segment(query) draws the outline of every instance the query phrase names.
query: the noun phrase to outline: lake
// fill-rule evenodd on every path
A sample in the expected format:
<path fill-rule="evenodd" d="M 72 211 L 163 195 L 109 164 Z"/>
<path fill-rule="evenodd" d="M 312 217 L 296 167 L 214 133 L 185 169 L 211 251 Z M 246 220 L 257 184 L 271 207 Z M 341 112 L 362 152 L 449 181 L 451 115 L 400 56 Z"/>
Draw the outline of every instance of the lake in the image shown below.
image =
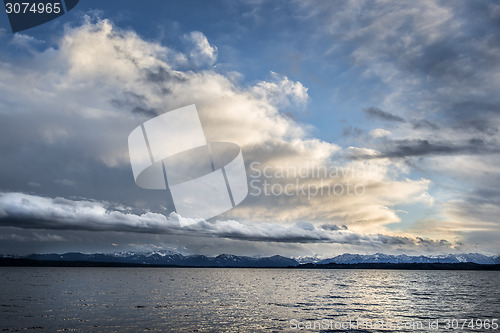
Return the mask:
<path fill-rule="evenodd" d="M 66 268 L 0 267 L 0 331 L 73 332 L 285 332 L 293 331 L 340 332 L 427 332 L 439 327 L 439 331 L 474 332 L 495 332 L 500 330 L 495 324 L 500 318 L 500 271 L 416 271 L 394 270 L 312 270 L 290 269 L 180 268 Z"/>

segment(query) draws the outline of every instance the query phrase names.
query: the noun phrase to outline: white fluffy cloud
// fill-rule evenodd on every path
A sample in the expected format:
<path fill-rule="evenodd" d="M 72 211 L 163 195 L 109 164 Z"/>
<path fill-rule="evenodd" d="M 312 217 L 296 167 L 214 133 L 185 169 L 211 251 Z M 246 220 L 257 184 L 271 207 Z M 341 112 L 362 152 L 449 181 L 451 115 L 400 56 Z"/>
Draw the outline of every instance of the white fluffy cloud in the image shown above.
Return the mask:
<path fill-rule="evenodd" d="M 383 129 L 378 129 L 380 128 L 372 130 L 368 133 L 374 138 L 378 138 L 382 137 L 389 136 L 392 134 L 390 131 Z"/>
<path fill-rule="evenodd" d="M 191 43 L 192 47 L 191 51 L 189 52 L 189 56 L 190 60 L 194 62 L 194 64 L 198 66 L 209 65 L 213 65 L 217 58 L 217 53 L 218 51 L 216 46 L 212 46 L 209 42 L 204 34 L 198 31 L 193 31 L 185 36 L 186 40 Z"/>
<path fill-rule="evenodd" d="M 271 82 L 263 81 L 259 82 L 252 90 L 261 98 L 270 102 L 271 103 L 280 107 L 289 107 L 293 106 L 300 107 L 305 107 L 309 99 L 308 88 L 304 87 L 300 82 L 295 82 L 290 80 L 286 77 L 282 77 L 276 73 L 271 72 L 273 80 Z"/>

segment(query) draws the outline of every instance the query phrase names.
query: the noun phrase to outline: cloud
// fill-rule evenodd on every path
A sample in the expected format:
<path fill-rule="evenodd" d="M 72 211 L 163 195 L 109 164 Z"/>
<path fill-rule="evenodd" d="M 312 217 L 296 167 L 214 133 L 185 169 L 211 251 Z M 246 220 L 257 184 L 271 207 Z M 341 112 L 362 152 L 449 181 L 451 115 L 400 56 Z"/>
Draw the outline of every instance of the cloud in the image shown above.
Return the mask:
<path fill-rule="evenodd" d="M 498 253 L 498 242 L 494 239 L 499 236 L 500 224 L 500 192 L 497 187 L 500 180 L 500 173 L 496 166 L 499 162 L 499 155 L 492 154 L 479 158 L 475 155 L 450 156 L 447 163 L 443 164 L 435 157 L 429 160 L 425 167 L 434 172 L 442 174 L 445 182 L 451 179 L 461 179 L 461 195 L 442 203 L 443 222 L 433 224 L 425 220 L 418 226 L 421 233 L 426 232 L 426 236 L 438 233 L 452 235 L 462 238 L 464 243 L 473 244 L 494 253 Z"/>
<path fill-rule="evenodd" d="M 13 232 L 10 233 L 4 232 L 0 234 L 0 240 L 7 242 L 9 241 L 25 243 L 42 242 L 48 243 L 59 242 L 64 242 L 69 241 L 62 236 L 52 233 L 33 232 L 26 234 L 20 234 Z"/>
<path fill-rule="evenodd" d="M 132 213 L 130 208 L 118 209 L 109 203 L 85 200 L 70 200 L 62 198 L 51 198 L 19 193 L 0 192 L 0 207 L 5 213 L 0 219 L 0 224 L 4 227 L 12 227 L 28 229 L 76 230 L 99 231 L 116 231 L 142 233 L 185 234 L 214 236 L 224 238 L 263 242 L 306 243 L 325 243 L 361 245 L 370 247 L 383 245 L 417 247 L 423 245 L 441 246 L 450 247 L 450 243 L 443 241 L 434 241 L 429 239 L 392 236 L 377 234 L 361 234 L 349 231 L 346 226 L 326 225 L 316 228 L 313 224 L 303 222 L 290 226 L 268 223 L 258 223 L 246 224 L 233 220 L 220 220 L 209 222 L 200 219 L 187 221 L 180 215 L 173 213 L 168 217 L 160 214 L 150 212 L 139 214 Z M 37 241 L 64 241 L 59 235 L 35 233 Z"/>
<path fill-rule="evenodd" d="M 342 226 L 338 226 L 334 224 L 324 224 L 320 226 L 320 227 L 325 230 L 331 230 L 335 231 L 340 230 L 348 230 L 347 226 L 343 225 Z"/>
<path fill-rule="evenodd" d="M 292 106 L 304 108 L 309 100 L 308 89 L 299 82 L 290 81 L 286 76 L 282 76 L 276 73 L 272 72 L 272 81 L 261 81 L 253 88 L 253 92 L 259 97 L 268 101 L 272 104 L 281 107 L 288 107 Z"/>
<path fill-rule="evenodd" d="M 34 47 L 41 44 L 44 44 L 44 41 L 40 40 L 37 39 L 31 36 L 20 33 L 16 33 L 11 40 L 9 44 L 10 44 L 17 48 L 26 50 L 30 52 L 34 52 Z"/>
<path fill-rule="evenodd" d="M 412 121 L 413 128 L 416 129 L 424 129 L 437 130 L 440 128 L 437 125 L 426 119 L 419 119 L 421 120 L 416 120 Z"/>
<path fill-rule="evenodd" d="M 68 186 L 74 186 L 75 184 L 75 182 L 71 180 L 67 179 L 58 179 L 54 180 L 54 183 L 61 185 Z"/>
<path fill-rule="evenodd" d="M 412 171 L 423 172 L 432 182 L 438 211 L 416 223 L 423 226 L 414 232 L 422 234 L 432 229 L 438 234 L 452 234 L 470 244 L 481 244 L 481 238 L 488 241 L 489 248 L 499 250 L 486 234 L 495 235 L 498 228 L 492 219 L 500 194 L 490 186 L 498 180 L 499 173 L 493 165 L 500 163 L 499 151 L 500 101 L 500 40 L 498 34 L 500 20 L 498 4 L 490 2 L 446 2 L 432 1 L 410 2 L 359 1 L 342 3 L 300 2 L 297 12 L 304 22 L 321 22 L 314 31 L 317 39 L 325 46 L 323 56 L 333 60 L 348 59 L 362 75 L 353 79 L 363 99 L 381 108 L 369 108 L 364 111 L 369 117 L 386 121 L 384 129 L 393 134 L 380 140 L 366 141 L 353 150 L 358 158 L 388 158 L 395 164 L 397 159 L 403 158 Z"/>
<path fill-rule="evenodd" d="M 58 235 L 49 233 L 34 233 L 34 240 L 42 242 L 59 242 L 66 241 L 64 238 Z"/>
<path fill-rule="evenodd" d="M 480 247 L 487 242 L 490 249 L 499 249 L 495 242 L 500 193 L 494 186 L 499 183 L 500 72 L 499 5 L 487 2 L 390 2 L 382 1 L 330 2 L 312 1 L 290 5 L 254 4 L 251 11 L 259 31 L 270 27 L 265 22 L 272 22 L 272 36 L 244 35 L 247 22 L 238 24 L 240 36 L 258 38 L 264 55 L 299 53 L 291 71 L 276 61 L 267 66 L 261 57 L 252 60 L 260 65 L 256 71 L 240 52 L 237 62 L 252 73 L 252 81 L 245 82 L 246 73 L 225 72 L 218 63 L 218 53 L 239 45 L 230 43 L 218 50 L 213 41 L 226 40 L 219 34 L 181 33 L 183 50 L 145 38 L 131 30 L 121 29 L 110 21 L 87 17 L 82 25 L 65 27 L 60 39 L 42 43 L 26 35 L 3 35 L 14 52 L 5 50 L 0 69 L 0 158 L 1 189 L 52 200 L 86 201 L 105 211 L 90 218 L 99 222 L 85 226 L 75 212 L 76 226 L 93 230 L 109 225 L 109 230 L 159 230 L 190 233 L 184 240 L 195 234 L 223 235 L 222 224 L 236 245 L 243 239 L 267 240 L 280 238 L 305 242 L 328 242 L 338 238 L 336 252 L 348 247 L 347 235 L 359 244 L 408 243 L 424 245 L 427 239 L 417 240 L 417 235 Z M 308 177 L 271 177 L 269 188 L 283 186 L 299 195 L 250 195 L 243 204 L 212 222 L 185 221 L 192 230 L 182 229 L 174 216 L 165 220 L 155 212 L 162 212 L 163 196 L 136 187 L 131 176 L 126 141 L 129 132 L 142 122 L 164 112 L 196 102 L 209 141 L 230 141 L 241 145 L 250 177 L 258 172 L 248 167 L 251 162 L 259 162 L 258 171 L 278 171 L 283 167 L 310 172 Z M 330 142 L 313 137 L 319 130 L 295 121 L 294 111 L 315 108 L 313 120 L 322 126 L 347 112 L 356 125 L 342 125 L 344 137 Z M 301 195 L 301 188 L 326 191 L 347 186 L 364 188 L 363 195 Z M 310 176 L 319 166 L 338 170 L 338 176 Z M 59 235 L 69 226 L 63 221 L 53 224 Z M 321 75 L 328 76 L 326 91 L 319 85 Z M 36 228 L 34 212 L 29 221 L 15 220 Z M 53 180 L 70 180 L 76 186 L 62 186 Z M 310 100 L 333 92 L 335 97 L 326 100 Z M 257 187 L 263 191 L 265 177 L 254 178 L 261 181 Z M 415 222 L 415 210 L 425 216 Z M 38 226 L 50 225 L 46 216 Z M 265 77 L 260 73 L 279 68 Z M 93 231 L 82 231 L 90 239 Z M 349 229 L 332 230 L 344 225 Z M 283 45 L 271 43 L 283 39 Z M 405 231 L 393 232 L 399 226 Z M 331 136 L 322 131 L 322 138 Z M 136 227 L 139 220 L 145 227 Z"/>
<path fill-rule="evenodd" d="M 29 191 L 25 180 L 40 184 L 50 184 L 55 179 L 69 179 L 79 184 L 78 188 L 62 190 L 47 186 L 39 193 L 74 195 L 122 201 L 133 205 L 137 193 L 127 196 L 122 186 L 130 186 L 130 170 L 126 138 L 132 129 L 152 116 L 193 103 L 198 106 L 208 141 L 229 141 L 237 143 L 249 154 L 260 154 L 259 150 L 274 155 L 282 154 L 280 150 L 298 155 L 306 146 L 312 156 L 325 156 L 338 148 L 334 145 L 306 137 L 307 130 L 289 118 L 282 116 L 279 109 L 270 101 L 306 101 L 308 92 L 301 84 L 284 77 L 273 76 L 275 81 L 260 81 L 258 86 L 243 87 L 233 84 L 230 79 L 211 70 L 183 71 L 176 69 L 185 65 L 185 55 L 157 43 L 143 41 L 135 32 L 119 30 L 108 20 L 92 20 L 88 18 L 83 25 L 67 29 L 56 49 L 49 48 L 41 52 L 36 52 L 25 61 L 30 62 L 30 70 L 12 58 L 9 66 L 3 66 L 0 71 L 4 79 L 0 85 L 2 100 L 1 116 L 0 131 L 2 137 L 0 148 L 4 157 L 0 163 L 0 169 L 7 179 L 3 186 Z M 274 84 L 285 89 L 281 91 L 272 88 Z M 114 183 L 105 185 L 104 178 Z M 147 199 L 155 196 L 142 193 Z"/>
<path fill-rule="evenodd" d="M 430 142 L 425 139 L 415 139 L 411 140 L 387 140 L 378 147 L 379 151 L 377 154 L 366 153 L 358 156 L 368 158 L 374 157 L 379 158 L 405 158 L 415 156 L 425 156 L 438 155 L 442 156 L 447 155 L 482 155 L 486 153 L 491 153 L 495 154 L 500 152 L 500 147 L 483 142 L 481 139 L 472 139 L 467 142 Z"/>
<path fill-rule="evenodd" d="M 400 117 L 387 112 L 386 112 L 374 107 L 369 108 L 362 110 L 370 117 L 390 122 L 405 122 L 405 120 L 404 119 Z"/>
<path fill-rule="evenodd" d="M 215 49 L 199 34 L 189 35 L 202 43 L 183 53 L 161 44 L 144 40 L 133 31 L 121 30 L 108 21 L 87 19 L 82 25 L 66 29 L 56 47 L 35 53 L 21 64 L 10 58 L 8 66 L 0 66 L 2 104 L 10 107 L 0 109 L 0 148 L 3 153 L 0 170 L 5 177 L 1 188 L 38 195 L 41 199 L 30 199 L 33 210 L 23 218 L 14 214 L 18 226 L 68 229 L 146 232 L 197 232 L 235 238 L 262 239 L 333 242 L 342 243 L 345 238 L 356 239 L 360 244 L 374 239 L 379 243 L 388 236 L 362 236 L 389 232 L 385 226 L 402 221 L 395 206 L 401 204 L 428 204 L 422 195 L 428 192 L 431 182 L 424 178 L 412 180 L 401 175 L 405 166 L 384 158 L 351 160 L 348 154 L 377 156 L 380 152 L 371 148 L 347 148 L 313 137 L 314 128 L 301 124 L 286 116 L 287 112 L 306 108 L 309 101 L 308 87 L 283 75 L 271 73 L 269 79 L 246 85 L 239 84 L 214 68 L 192 70 L 188 63 L 194 59 L 192 53 L 215 60 Z M 163 196 L 154 191 L 143 190 L 134 185 L 130 168 L 126 138 L 131 130 L 155 115 L 193 103 L 197 105 L 207 141 L 232 141 L 242 148 L 249 175 L 256 171 L 249 168 L 251 162 L 259 162 L 258 171 L 275 170 L 282 167 L 300 169 L 310 172 L 319 167 L 332 168 L 339 171 L 338 176 L 308 177 L 291 176 L 272 177 L 270 186 L 286 186 L 298 195 L 251 195 L 239 206 L 220 217 L 220 222 L 183 223 L 189 229 L 181 229 L 180 221 L 162 216 Z M 316 226 L 331 221 L 350 227 L 344 235 L 328 234 L 334 230 L 305 230 L 296 224 L 299 220 Z M 104 202 L 117 202 L 135 211 L 129 212 L 109 208 Z M 70 180 L 76 186 L 59 186 L 53 179 Z M 27 179 L 45 186 L 33 189 L 25 184 Z M 396 116 L 377 109 L 374 114 L 391 118 Z M 68 199 L 75 197 L 93 198 L 75 203 Z M 258 177 L 261 182 L 253 185 L 264 191 L 264 178 Z M 70 215 L 61 214 L 66 201 Z M 38 209 L 40 224 L 33 223 Z M 43 209 L 56 203 L 54 210 Z M 80 223 L 81 218 L 87 218 L 88 224 Z M 360 191 L 360 195 L 353 194 L 354 187 Z M 314 195 L 302 189 L 316 191 Z"/>
<path fill-rule="evenodd" d="M 331 45 L 326 54 L 337 59 L 345 57 L 354 63 L 362 74 L 359 85 L 364 97 L 381 108 L 368 108 L 363 111 L 371 117 L 385 121 L 396 140 L 425 140 L 437 142 L 457 141 L 465 142 L 475 137 L 498 145 L 498 134 L 500 98 L 497 93 L 499 84 L 500 63 L 499 50 L 497 5 L 488 2 L 478 3 L 459 2 L 449 3 L 426 1 L 415 3 L 390 3 L 382 1 L 362 1 L 353 3 L 334 4 L 317 2 L 300 4 L 303 21 L 320 21 L 316 33 L 324 45 Z M 458 148 L 455 154 L 462 154 Z M 490 149 L 482 152 L 488 154 Z"/>
<path fill-rule="evenodd" d="M 390 131 L 383 129 L 374 129 L 375 130 L 371 130 L 369 133 L 373 138 L 377 138 L 389 136 L 392 134 Z"/>
<path fill-rule="evenodd" d="M 349 127 L 345 127 L 342 131 L 342 135 L 345 136 L 349 136 L 358 137 L 362 135 L 363 133 L 363 131 L 359 128 L 351 126 L 347 126 Z"/>
<path fill-rule="evenodd" d="M 218 51 L 216 46 L 212 46 L 208 41 L 205 35 L 197 30 L 185 35 L 185 39 L 192 45 L 191 51 L 189 53 L 189 59 L 197 66 L 209 65 L 213 65 L 217 58 L 217 53 Z"/>

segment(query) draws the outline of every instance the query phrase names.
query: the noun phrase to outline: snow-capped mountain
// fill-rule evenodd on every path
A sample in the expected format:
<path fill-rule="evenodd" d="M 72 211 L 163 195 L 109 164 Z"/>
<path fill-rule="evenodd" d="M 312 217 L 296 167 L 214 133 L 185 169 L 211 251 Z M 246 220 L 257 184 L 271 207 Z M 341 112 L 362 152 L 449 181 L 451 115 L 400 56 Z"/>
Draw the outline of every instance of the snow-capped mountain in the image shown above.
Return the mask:
<path fill-rule="evenodd" d="M 323 260 L 324 257 L 316 254 L 317 255 L 311 256 L 303 256 L 293 257 L 299 264 L 312 263 L 318 263 Z"/>
<path fill-rule="evenodd" d="M 150 252 L 119 252 L 107 254 L 100 253 L 90 254 L 77 253 L 51 254 L 33 254 L 26 256 L 0 256 L 6 258 L 25 259 L 35 261 L 74 262 L 107 263 L 115 264 L 138 265 L 179 266 L 202 267 L 288 267 L 311 263 L 320 265 L 332 263 L 337 264 L 371 264 L 375 263 L 386 264 L 409 264 L 414 263 L 418 264 L 439 263 L 453 264 L 458 263 L 471 263 L 489 265 L 500 264 L 500 256 L 488 256 L 476 253 L 454 255 L 454 254 L 431 256 L 410 256 L 405 254 L 399 255 L 390 255 L 379 253 L 369 255 L 351 254 L 347 253 L 328 259 L 323 259 L 319 256 L 289 258 L 281 256 L 263 257 L 253 257 L 224 254 L 214 257 L 202 255 L 186 255 L 168 250 L 161 250 Z"/>
<path fill-rule="evenodd" d="M 319 261 L 318 264 L 326 264 L 330 263 L 343 264 L 374 263 L 457 263 L 470 262 L 480 264 L 500 264 L 500 256 L 488 256 L 476 253 L 453 255 L 455 254 L 432 256 L 409 256 L 404 254 L 400 255 L 390 255 L 378 253 L 370 255 L 351 254 L 347 253 L 335 257 Z"/>
<path fill-rule="evenodd" d="M 107 254 L 98 253 L 94 254 L 71 253 L 59 254 L 34 254 L 22 257 L 24 259 L 43 261 L 91 262 L 105 263 L 170 266 L 185 266 L 208 267 L 280 267 L 297 266 L 298 262 L 293 259 L 280 256 L 264 257 L 252 257 L 224 254 L 214 257 L 210 257 L 202 255 L 188 255 L 186 256 L 176 252 L 159 250 L 152 252 L 122 252 Z"/>

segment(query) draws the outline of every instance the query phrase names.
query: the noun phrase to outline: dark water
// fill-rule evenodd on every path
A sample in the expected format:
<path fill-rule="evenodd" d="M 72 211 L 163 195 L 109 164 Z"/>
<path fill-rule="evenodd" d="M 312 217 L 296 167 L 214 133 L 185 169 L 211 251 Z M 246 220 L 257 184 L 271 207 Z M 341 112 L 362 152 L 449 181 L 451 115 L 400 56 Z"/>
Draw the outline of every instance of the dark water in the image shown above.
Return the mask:
<path fill-rule="evenodd" d="M 487 329 L 482 325 L 500 317 L 500 273 L 480 271 L 400 271 L 378 270 L 297 270 L 275 269 L 145 268 L 13 268 L 1 267 L 0 272 L 0 331 L 24 331 L 129 332 L 157 331 L 162 332 L 248 332 L 299 331 L 293 328 L 316 324 L 316 331 L 362 332 L 395 331 L 432 331 L 428 323 L 439 319 L 439 331 L 458 332 L 500 332 L 494 325 Z M 446 320 L 455 318 L 458 322 L 447 322 L 451 326 L 459 329 L 445 329 Z M 341 324 L 347 325 L 351 319 L 351 326 L 342 328 Z M 470 325 L 470 319 L 480 320 Z"/>

